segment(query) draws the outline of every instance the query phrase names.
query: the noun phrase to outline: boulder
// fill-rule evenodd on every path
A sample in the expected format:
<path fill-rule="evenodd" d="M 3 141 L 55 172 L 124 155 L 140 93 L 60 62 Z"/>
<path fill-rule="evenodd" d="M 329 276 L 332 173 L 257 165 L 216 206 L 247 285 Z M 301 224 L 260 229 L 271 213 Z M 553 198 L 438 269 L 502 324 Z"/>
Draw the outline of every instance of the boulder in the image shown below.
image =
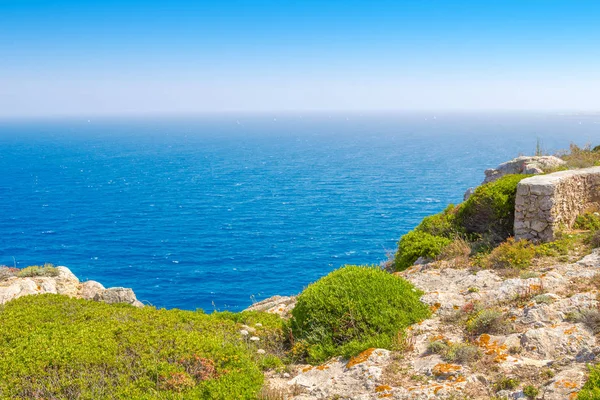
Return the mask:
<path fill-rule="evenodd" d="M 122 303 L 130 304 L 140 308 L 143 304 L 138 301 L 132 289 L 128 288 L 118 287 L 112 287 L 114 288 L 109 288 L 98 294 L 93 299 L 97 301 L 102 301 L 109 304 Z"/>
<path fill-rule="evenodd" d="M 566 164 L 564 160 L 554 156 L 521 156 L 503 163 L 494 169 L 487 169 L 485 172 L 485 178 L 482 184 L 492 182 L 508 174 L 541 174 L 547 171 L 556 169 Z"/>
<path fill-rule="evenodd" d="M 82 283 L 80 291 L 80 297 L 84 299 L 91 300 L 95 300 L 96 296 L 101 297 L 105 290 L 106 290 L 104 286 L 98 282 L 91 280 Z"/>

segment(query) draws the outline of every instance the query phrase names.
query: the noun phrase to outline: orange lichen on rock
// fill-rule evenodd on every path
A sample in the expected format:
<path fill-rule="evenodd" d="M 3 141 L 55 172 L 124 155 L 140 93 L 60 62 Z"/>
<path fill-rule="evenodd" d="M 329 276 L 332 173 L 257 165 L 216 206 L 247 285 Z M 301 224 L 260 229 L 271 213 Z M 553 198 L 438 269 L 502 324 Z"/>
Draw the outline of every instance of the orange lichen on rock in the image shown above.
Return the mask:
<path fill-rule="evenodd" d="M 439 363 L 433 367 L 432 372 L 435 376 L 440 376 L 453 374 L 463 368 L 460 365 L 444 363 Z"/>
<path fill-rule="evenodd" d="M 317 370 L 321 371 L 329 369 L 329 366 L 325 365 L 321 365 L 316 367 Z"/>
<path fill-rule="evenodd" d="M 303 374 L 304 373 L 309 371 L 313 369 L 313 366 L 308 366 L 302 369 Z"/>
<path fill-rule="evenodd" d="M 375 348 L 369 348 L 356 356 L 351 358 L 346 365 L 346 368 L 350 368 L 356 365 L 364 362 L 367 361 L 372 354 L 375 350 Z"/>
<path fill-rule="evenodd" d="M 390 386 L 386 385 L 380 385 L 375 388 L 375 392 L 378 393 L 384 392 L 386 391 L 390 391 L 393 389 Z"/>
<path fill-rule="evenodd" d="M 578 385 L 574 382 L 566 380 L 559 380 L 555 382 L 555 386 L 557 387 L 561 387 L 561 386 L 568 389 L 576 389 Z"/>
<path fill-rule="evenodd" d="M 576 326 L 572 326 L 574 327 L 565 330 L 563 334 L 570 335 L 577 331 L 577 327 Z"/>
<path fill-rule="evenodd" d="M 393 396 L 393 394 L 391 393 L 384 393 L 386 394 L 381 394 L 377 397 L 380 398 L 389 398 Z"/>
<path fill-rule="evenodd" d="M 491 342 L 491 337 L 487 334 L 482 334 L 474 343 L 483 349 L 487 355 L 496 355 L 494 362 L 500 363 L 506 360 L 507 356 L 504 352 L 507 348 L 506 344 L 499 345 L 497 341 Z"/>
<path fill-rule="evenodd" d="M 434 389 L 434 394 L 436 394 L 441 390 L 443 389 L 443 386 L 436 386 Z"/>
<path fill-rule="evenodd" d="M 430 307 L 431 312 L 434 313 L 441 307 L 441 303 L 438 302 L 436 303 L 431 306 Z"/>

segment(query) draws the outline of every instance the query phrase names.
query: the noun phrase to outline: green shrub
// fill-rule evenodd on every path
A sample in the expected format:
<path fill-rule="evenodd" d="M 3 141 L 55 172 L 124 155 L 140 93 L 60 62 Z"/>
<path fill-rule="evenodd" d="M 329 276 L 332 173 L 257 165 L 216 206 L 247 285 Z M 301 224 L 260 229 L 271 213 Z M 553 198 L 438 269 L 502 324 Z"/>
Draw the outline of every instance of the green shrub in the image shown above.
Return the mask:
<path fill-rule="evenodd" d="M 524 387 L 523 392 L 525 396 L 529 399 L 534 399 L 538 396 L 540 391 L 539 390 L 538 388 L 532 385 L 528 385 Z"/>
<path fill-rule="evenodd" d="M 509 325 L 503 313 L 497 309 L 484 309 L 477 312 L 470 316 L 466 323 L 466 328 L 469 333 L 476 335 L 487 333 L 507 333 Z"/>
<path fill-rule="evenodd" d="M 503 377 L 495 383 L 494 386 L 495 391 L 507 390 L 511 390 L 515 389 L 519 386 L 520 382 L 521 381 L 517 378 L 513 378 Z"/>
<path fill-rule="evenodd" d="M 482 354 L 477 346 L 466 343 L 457 343 L 453 344 L 449 347 L 444 355 L 444 360 L 455 363 L 464 364 L 470 363 L 478 360 L 481 358 Z"/>
<path fill-rule="evenodd" d="M 434 236 L 425 232 L 414 230 L 402 236 L 398 244 L 398 250 L 395 256 L 394 264 L 397 271 L 403 270 L 411 266 L 417 259 L 421 257 L 433 259 L 439 255 L 445 247 L 453 241 L 444 237 Z"/>
<path fill-rule="evenodd" d="M 404 328 L 427 317 L 430 313 L 429 308 L 419 301 L 421 293 L 405 280 L 374 267 L 364 266 L 347 266 L 336 270 L 307 287 L 298 297 L 297 303 L 292 312 L 291 327 L 294 338 L 302 343 L 299 347 L 306 347 L 309 362 L 323 361 L 334 355 L 352 356 L 372 347 L 390 348 Z"/>
<path fill-rule="evenodd" d="M 525 269 L 529 267 L 536 254 L 536 249 L 529 241 L 523 240 L 516 241 L 514 238 L 509 238 L 493 250 L 484 260 L 483 265 L 488 268 L 500 269 L 507 268 Z"/>
<path fill-rule="evenodd" d="M 480 186 L 474 191 L 470 198 L 459 206 L 456 215 L 456 223 L 463 228 L 468 234 L 491 235 L 494 241 L 499 242 L 514 234 L 513 233 L 515 200 L 516 196 L 517 184 L 523 179 L 530 175 L 507 175 L 497 180 Z"/>
<path fill-rule="evenodd" d="M 591 148 L 591 145 L 585 145 L 584 147 L 580 147 L 573 143 L 570 146 L 569 151 L 560 155 L 561 158 L 566 161 L 569 168 L 583 168 L 600 165 L 600 153 Z"/>
<path fill-rule="evenodd" d="M 59 275 L 59 270 L 57 269 L 51 264 L 46 263 L 42 266 L 38 266 L 36 265 L 27 267 L 19 271 L 17 275 L 19 277 L 54 277 Z"/>
<path fill-rule="evenodd" d="M 137 308 L 122 304 L 111 305 L 56 295 L 23 296 L 0 307 L 0 398 L 99 399 L 255 399 L 264 379 L 257 361 L 256 348 L 242 340 L 239 331 L 239 324 L 222 317 L 196 312 L 177 310 L 158 310 L 151 307 Z"/>
<path fill-rule="evenodd" d="M 578 394 L 578 400 L 595 400 L 600 399 L 600 364 L 590 368 L 590 372 L 588 380 L 585 384 L 582 389 Z"/>
<path fill-rule="evenodd" d="M 449 346 L 445 341 L 441 340 L 435 340 L 433 341 L 428 343 L 427 350 L 428 353 L 433 354 L 445 354 L 449 347 Z"/>
<path fill-rule="evenodd" d="M 443 212 L 425 217 L 415 229 L 415 231 L 423 232 L 435 236 L 445 237 L 449 239 L 453 238 L 463 230 L 456 224 L 456 213 L 457 207 L 450 203 Z"/>
<path fill-rule="evenodd" d="M 600 230 L 600 215 L 596 215 L 599 213 L 583 213 L 585 214 L 578 215 L 573 226 L 576 229 L 595 231 L 593 232 Z"/>

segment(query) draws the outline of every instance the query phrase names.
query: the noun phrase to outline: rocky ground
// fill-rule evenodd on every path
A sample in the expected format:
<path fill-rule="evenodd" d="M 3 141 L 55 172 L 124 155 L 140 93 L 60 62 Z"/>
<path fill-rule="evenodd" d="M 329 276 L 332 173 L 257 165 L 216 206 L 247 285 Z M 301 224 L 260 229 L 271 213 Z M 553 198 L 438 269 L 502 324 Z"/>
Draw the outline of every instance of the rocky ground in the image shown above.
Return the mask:
<path fill-rule="evenodd" d="M 60 266 L 55 268 L 56 276 L 41 276 L 19 277 L 17 268 L 0 267 L 0 305 L 9 301 L 23 296 L 48 293 L 65 295 L 73 297 L 105 302 L 110 304 L 117 303 L 124 303 L 131 304 L 138 307 L 143 307 L 142 303 L 138 301 L 132 289 L 119 287 L 105 289 L 103 285 L 95 281 L 88 281 L 82 282 L 66 267 Z"/>
<path fill-rule="evenodd" d="M 295 365 L 288 373 L 269 376 L 270 387 L 293 399 L 452 399 L 529 398 L 553 400 L 574 399 L 587 378 L 587 364 L 597 362 L 600 352 L 598 337 L 600 322 L 598 291 L 600 287 L 600 248 L 574 262 L 540 266 L 515 277 L 508 277 L 500 271 L 458 268 L 447 262 L 438 262 L 414 266 L 399 274 L 425 292 L 421 299 L 433 310 L 433 317 L 411 327 L 403 342 L 401 351 L 371 349 L 350 360 L 338 358 L 319 366 Z M 293 298 L 278 297 L 261 302 L 256 308 L 286 316 L 293 307 Z M 485 328 L 487 333 L 473 329 L 474 310 L 491 310 L 492 319 Z"/>

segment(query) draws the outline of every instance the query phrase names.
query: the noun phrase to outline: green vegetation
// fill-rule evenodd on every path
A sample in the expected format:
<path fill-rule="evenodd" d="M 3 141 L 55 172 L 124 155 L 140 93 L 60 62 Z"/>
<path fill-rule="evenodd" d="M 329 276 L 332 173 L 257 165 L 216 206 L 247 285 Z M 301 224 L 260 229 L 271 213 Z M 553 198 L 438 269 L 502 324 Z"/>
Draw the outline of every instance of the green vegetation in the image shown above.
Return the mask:
<path fill-rule="evenodd" d="M 567 168 L 584 168 L 589 167 L 596 166 L 600 165 L 600 152 L 597 150 L 599 146 L 597 146 L 592 149 L 591 145 L 588 144 L 583 147 L 580 147 L 572 143 L 570 146 L 569 151 L 558 155 L 567 162 Z"/>
<path fill-rule="evenodd" d="M 592 231 L 596 231 L 600 230 L 600 214 L 596 213 L 585 213 L 578 216 L 577 217 L 573 226 L 576 229 L 587 230 Z"/>
<path fill-rule="evenodd" d="M 398 341 L 404 328 L 429 316 L 430 311 L 419 299 L 421 293 L 405 280 L 374 267 L 364 266 L 346 266 L 333 272 L 310 285 L 299 295 L 297 303 L 292 313 L 291 328 L 296 342 L 294 348 L 297 353 L 305 352 L 309 362 L 320 362 L 334 355 L 353 356 L 371 347 L 390 348 Z"/>
<path fill-rule="evenodd" d="M 496 269 L 513 268 L 524 270 L 529 267 L 536 253 L 534 246 L 529 242 L 525 240 L 516 241 L 515 239 L 511 237 L 499 245 L 488 255 L 483 260 L 483 266 Z"/>
<path fill-rule="evenodd" d="M 42 266 L 38 266 L 36 265 L 27 267 L 23 269 L 18 272 L 17 276 L 22 278 L 25 277 L 54 277 L 59 275 L 59 270 L 57 269 L 51 264 L 46 263 Z"/>
<path fill-rule="evenodd" d="M 600 364 L 590 368 L 590 372 L 588 381 L 585 384 L 582 389 L 578 394 L 578 400 L 595 400 L 600 399 Z"/>
<path fill-rule="evenodd" d="M 464 229 L 467 234 L 484 235 L 489 236 L 492 241 L 497 243 L 507 238 L 513 234 L 514 214 L 517 185 L 521 180 L 531 175 L 507 175 L 497 180 L 478 187 L 467 201 L 460 205 L 457 211 L 456 218 L 456 223 Z"/>
<path fill-rule="evenodd" d="M 540 391 L 539 390 L 538 388 L 532 385 L 528 385 L 524 387 L 523 392 L 525 396 L 529 399 L 534 399 L 538 396 Z"/>
<path fill-rule="evenodd" d="M 477 361 L 482 357 L 482 353 L 477 346 L 471 344 L 465 343 L 457 343 L 449 346 L 447 350 L 443 356 L 445 360 L 449 362 L 462 364 L 466 364 Z"/>
<path fill-rule="evenodd" d="M 425 232 L 414 230 L 405 235 L 400 239 L 398 251 L 395 257 L 395 270 L 400 271 L 412 266 L 416 260 L 421 257 L 433 259 L 439 255 L 445 247 L 453 243 L 450 239 L 443 237 L 435 236 Z"/>
<path fill-rule="evenodd" d="M 496 391 L 507 390 L 511 390 L 515 389 L 519 386 L 520 382 L 518 378 L 513 378 L 503 377 L 494 384 L 494 387 Z"/>
<path fill-rule="evenodd" d="M 468 320 L 466 322 L 466 330 L 473 335 L 478 335 L 486 333 L 506 333 L 509 328 L 508 322 L 501 310 L 491 308 L 493 309 L 483 309 L 470 315 Z"/>
<path fill-rule="evenodd" d="M 458 208 L 451 204 L 450 203 L 443 212 L 425 217 L 419 225 L 415 229 L 415 231 L 423 232 L 435 236 L 451 239 L 462 233 L 462 228 L 456 224 L 456 212 Z"/>
<path fill-rule="evenodd" d="M 56 295 L 38 295 L 19 298 L 0 307 L 0 398 L 35 398 L 96 399 L 100 398 L 171 399 L 254 399 L 261 388 L 263 377 L 259 367 L 264 359 L 274 359 L 272 354 L 259 355 L 255 344 L 245 340 L 239 333 L 239 322 L 252 323 L 259 320 L 263 326 L 255 334 L 262 338 L 281 330 L 282 322 L 273 317 L 252 313 L 207 315 L 203 313 L 178 310 L 159 310 L 149 307 L 140 309 L 127 305 L 110 305 Z"/>

